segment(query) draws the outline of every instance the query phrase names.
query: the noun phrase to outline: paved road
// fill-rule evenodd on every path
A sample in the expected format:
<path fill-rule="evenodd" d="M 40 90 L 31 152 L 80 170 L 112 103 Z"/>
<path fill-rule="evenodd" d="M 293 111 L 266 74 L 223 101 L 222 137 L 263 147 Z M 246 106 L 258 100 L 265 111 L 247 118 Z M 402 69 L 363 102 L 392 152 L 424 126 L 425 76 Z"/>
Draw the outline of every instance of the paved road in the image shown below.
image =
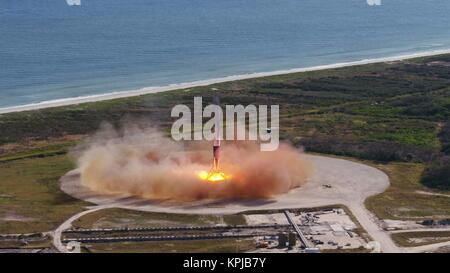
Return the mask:
<path fill-rule="evenodd" d="M 432 251 L 437 249 L 441 247 L 450 246 L 450 241 L 445 241 L 447 242 L 443 242 L 414 247 L 403 247 L 400 249 L 404 252 L 411 253 L 419 253 Z M 441 232 L 450 231 L 450 227 L 446 227 L 448 228 L 427 228 L 419 229 L 401 230 L 390 231 L 391 234 L 400 233 L 423 232 Z"/>
<path fill-rule="evenodd" d="M 450 227 L 446 227 L 448 228 L 428 228 L 412 229 L 396 230 L 390 231 L 391 234 L 396 233 L 401 233 L 418 232 L 441 232 L 450 231 Z"/>
<path fill-rule="evenodd" d="M 115 196 L 101 195 L 81 186 L 79 175 L 76 170 L 69 173 L 61 179 L 61 187 L 64 192 L 77 198 L 100 205 L 95 210 L 103 209 L 105 205 L 144 211 L 172 213 L 205 214 L 217 213 L 222 214 L 230 214 L 252 210 L 302 208 L 306 208 L 338 204 L 346 205 L 350 209 L 362 226 L 375 241 L 380 242 L 381 252 L 404 252 L 405 250 L 395 245 L 388 232 L 384 231 L 378 224 L 379 220 L 364 207 L 364 200 L 368 197 L 385 191 L 389 184 L 389 179 L 386 174 L 375 168 L 362 164 L 346 160 L 328 157 L 312 155 L 306 155 L 307 160 L 312 161 L 314 168 L 314 172 L 307 184 L 288 193 L 277 196 L 270 200 L 256 200 L 225 202 L 219 201 L 203 201 L 187 203 L 167 203 L 127 196 Z M 69 227 L 71 222 L 79 217 L 93 210 L 89 210 L 75 216 L 64 223 L 56 233 L 58 242 L 61 231 Z M 331 188 L 323 187 L 330 184 Z"/>
<path fill-rule="evenodd" d="M 108 208 L 111 208 L 115 206 L 111 205 L 101 205 L 99 206 L 90 207 L 86 210 L 78 213 L 74 215 L 61 224 L 53 233 L 53 244 L 57 249 L 59 252 L 66 253 L 70 253 L 66 247 L 61 241 L 61 236 L 63 231 L 72 227 L 72 222 L 85 215 L 93 212 L 96 211 Z"/>
<path fill-rule="evenodd" d="M 450 195 L 448 194 L 435 193 L 431 192 L 421 191 L 416 191 L 416 193 L 424 195 L 436 196 L 449 197 L 450 199 Z"/>
<path fill-rule="evenodd" d="M 378 225 L 378 219 L 370 212 L 366 209 L 363 203 L 353 203 L 348 205 L 349 208 L 361 225 L 367 232 L 371 236 L 373 240 L 379 243 L 381 248 L 381 251 L 385 253 L 400 253 L 405 251 L 396 245 L 393 241 L 390 235 L 385 231 Z"/>
<path fill-rule="evenodd" d="M 376 217 L 364 207 L 363 203 L 355 203 L 347 205 L 362 226 L 374 240 L 380 243 L 381 251 L 387 253 L 400 253 L 404 252 L 409 253 L 415 253 L 431 251 L 441 247 L 450 246 L 450 241 L 415 247 L 398 247 L 393 241 L 390 236 L 390 233 L 402 233 L 422 231 L 450 231 L 450 228 L 432 228 L 408 230 L 402 230 L 387 232 L 382 229 L 377 223 Z M 90 207 L 86 210 L 72 216 L 59 226 L 53 233 L 53 244 L 61 253 L 69 253 L 65 245 L 61 241 L 61 236 L 63 231 L 71 228 L 74 221 L 83 216 L 90 213 L 104 209 L 113 208 L 121 208 L 115 204 L 110 204 L 108 205 L 101 205 L 93 207 Z"/>
<path fill-rule="evenodd" d="M 421 246 L 405 248 L 404 247 L 404 251 L 410 253 L 420 253 L 432 251 L 442 247 L 450 246 L 450 241 L 445 241 L 447 242 L 444 242 L 432 244 Z"/>

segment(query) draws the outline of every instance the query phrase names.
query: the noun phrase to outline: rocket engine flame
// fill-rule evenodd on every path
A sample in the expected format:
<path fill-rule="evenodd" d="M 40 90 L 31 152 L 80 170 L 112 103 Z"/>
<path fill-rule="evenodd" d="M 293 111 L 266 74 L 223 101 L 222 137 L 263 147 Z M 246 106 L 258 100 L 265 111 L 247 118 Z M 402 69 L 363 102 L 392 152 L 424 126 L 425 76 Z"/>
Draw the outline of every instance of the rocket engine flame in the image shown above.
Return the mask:
<path fill-rule="evenodd" d="M 202 170 L 199 174 L 200 179 L 212 182 L 217 182 L 226 181 L 231 176 L 226 176 L 219 168 L 220 151 L 221 139 L 220 135 L 221 125 L 220 117 L 216 115 L 215 118 L 215 135 L 213 143 L 213 164 L 212 169 L 208 172 Z M 219 107 L 220 107 L 219 97 L 214 97 L 214 104 Z"/>
<path fill-rule="evenodd" d="M 208 172 L 204 171 L 200 171 L 198 174 L 198 177 L 203 180 L 205 180 L 211 182 L 215 182 L 226 181 L 226 180 L 231 178 L 231 176 L 229 174 L 228 176 L 223 173 L 224 172 L 216 171 L 212 171 Z"/>
<path fill-rule="evenodd" d="M 106 126 L 96 134 L 72 151 L 72 155 L 76 158 L 81 177 L 82 185 L 103 194 L 127 194 L 152 199 L 180 201 L 188 201 L 205 199 L 244 198 L 266 198 L 278 194 L 284 193 L 305 183 L 311 171 L 310 163 L 305 160 L 300 150 L 284 143 L 274 152 L 261 152 L 258 143 L 246 141 L 227 142 L 221 149 L 220 166 L 214 165 L 211 173 L 206 171 L 211 168 L 211 142 L 195 142 L 184 145 L 164 136 L 160 131 L 152 128 L 143 129 L 136 125 L 129 125 L 119 131 L 115 130 L 110 126 Z"/>

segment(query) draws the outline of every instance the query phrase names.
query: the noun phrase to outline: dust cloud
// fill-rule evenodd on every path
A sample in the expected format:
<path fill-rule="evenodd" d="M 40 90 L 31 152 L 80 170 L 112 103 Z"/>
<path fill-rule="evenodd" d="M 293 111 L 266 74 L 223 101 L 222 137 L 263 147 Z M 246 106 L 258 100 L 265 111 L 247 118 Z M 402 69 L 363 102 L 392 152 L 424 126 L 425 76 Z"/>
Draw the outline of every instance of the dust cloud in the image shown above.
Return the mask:
<path fill-rule="evenodd" d="M 128 125 L 118 130 L 105 123 L 100 130 L 75 149 L 72 154 L 76 159 L 81 176 L 81 181 L 83 185 L 97 192 L 107 194 L 126 194 L 151 199 L 181 201 L 188 201 L 206 199 L 235 199 L 268 198 L 278 194 L 285 193 L 294 188 L 299 187 L 305 183 L 311 171 L 311 165 L 304 157 L 301 151 L 283 142 L 275 152 L 261 152 L 258 143 L 247 141 L 223 142 L 221 149 L 220 170 L 230 176 L 226 181 L 216 182 L 205 181 L 199 178 L 198 173 L 202 171 L 209 171 L 212 165 L 212 143 L 204 141 L 196 141 L 188 143 L 175 142 L 161 131 L 154 128 L 144 128 L 138 125 Z"/>

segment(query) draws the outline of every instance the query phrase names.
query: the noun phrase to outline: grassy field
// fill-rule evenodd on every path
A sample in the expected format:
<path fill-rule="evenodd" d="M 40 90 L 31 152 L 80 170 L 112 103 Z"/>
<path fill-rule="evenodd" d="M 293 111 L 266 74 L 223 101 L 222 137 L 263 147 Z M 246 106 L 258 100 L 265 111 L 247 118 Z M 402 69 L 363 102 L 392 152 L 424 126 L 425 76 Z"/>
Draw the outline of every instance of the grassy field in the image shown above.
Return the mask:
<path fill-rule="evenodd" d="M 53 229 L 66 219 L 77 212 L 82 210 L 88 203 L 71 198 L 60 190 L 58 181 L 61 175 L 72 169 L 74 165 L 65 155 L 56 155 L 39 158 L 30 157 L 24 159 L 0 163 L 0 233 L 27 233 L 48 231 Z"/>
<path fill-rule="evenodd" d="M 38 232 L 52 229 L 71 215 L 83 209 L 86 203 L 70 198 L 59 190 L 58 179 L 75 165 L 66 156 L 67 151 L 86 136 L 96 131 L 104 121 L 119 127 L 124 123 L 144 120 L 148 125 L 156 126 L 168 133 L 173 120 L 170 116 L 170 109 L 177 104 L 193 105 L 193 96 L 203 96 L 204 104 L 211 102 L 214 95 L 220 96 L 222 104 L 280 104 L 280 137 L 298 146 L 304 146 L 307 151 L 348 157 L 374 165 L 387 173 L 391 177 L 392 186 L 384 193 L 367 200 L 366 206 L 382 218 L 408 218 L 450 215 L 450 200 L 445 197 L 418 195 L 415 190 L 428 190 L 420 183 L 423 172 L 430 162 L 438 162 L 435 173 L 448 180 L 448 160 L 443 160 L 450 150 L 448 132 L 450 116 L 450 65 L 450 54 L 399 62 L 374 64 L 245 80 L 129 98 L 0 115 L 0 233 Z M 442 181 L 435 176 L 428 185 L 436 185 Z M 222 221 L 241 222 L 235 218 Z M 80 225 L 91 223 L 87 218 Z"/>
<path fill-rule="evenodd" d="M 225 224 L 229 225 L 242 224 L 246 224 L 245 219 L 243 215 L 198 215 L 178 214 L 164 213 L 144 212 L 122 209 L 117 209 L 106 209 L 91 213 L 80 218 L 73 223 L 74 227 L 85 228 L 101 228 L 124 227 L 175 226 L 191 226 L 208 225 Z"/>
<path fill-rule="evenodd" d="M 110 243 L 93 244 L 84 248 L 84 252 L 103 253 L 126 252 L 137 253 L 141 252 L 148 253 L 157 253 L 161 252 L 166 253 L 239 253 L 254 250 L 256 245 L 252 239 L 235 240 L 229 239 L 222 239 L 220 240 L 178 241 L 154 242 L 132 242 Z"/>
<path fill-rule="evenodd" d="M 393 239 L 399 246 L 408 247 L 412 247 L 435 243 L 450 241 L 450 231 L 423 231 L 421 232 L 414 232 L 396 233 L 391 235 Z"/>
<path fill-rule="evenodd" d="M 381 164 L 373 162 L 367 162 L 385 172 L 389 176 L 391 184 L 389 188 L 384 192 L 378 195 L 370 197 L 365 202 L 366 207 L 377 215 L 381 219 L 414 219 L 426 217 L 442 218 L 450 216 L 450 198 L 443 196 L 430 196 L 417 193 L 417 191 L 430 191 L 426 187 L 421 184 L 420 179 L 425 165 L 418 163 L 403 163 L 393 162 L 385 164 Z"/>
<path fill-rule="evenodd" d="M 40 240 L 25 242 L 21 240 L 1 240 L 0 243 L 0 249 L 15 249 L 13 248 L 30 249 L 28 250 L 37 249 L 39 250 L 44 249 L 48 249 L 52 247 L 52 243 L 51 238 L 42 238 L 44 239 Z"/>
<path fill-rule="evenodd" d="M 144 120 L 148 123 L 168 131 L 174 119 L 170 117 L 170 109 L 177 104 L 193 105 L 193 96 L 203 96 L 204 103 L 211 103 L 213 95 L 219 95 L 222 104 L 279 104 L 281 113 L 280 128 L 282 138 L 304 146 L 310 151 L 343 155 L 375 160 L 427 162 L 440 153 L 441 145 L 438 135 L 441 129 L 440 124 L 450 118 L 450 67 L 445 65 L 437 66 L 432 64 L 434 60 L 450 61 L 450 56 L 445 55 L 439 57 L 415 59 L 404 62 L 374 64 L 245 80 L 135 97 L 48 109 L 0 115 L 0 131 L 5 132 L 0 135 L 0 144 L 29 142 L 92 133 L 105 121 L 118 126 L 124 121 Z"/>
<path fill-rule="evenodd" d="M 193 226 L 206 225 L 227 224 L 231 225 L 238 224 L 246 224 L 245 219 L 243 215 L 198 215 L 178 214 L 143 212 L 115 208 L 98 211 L 84 216 L 73 223 L 73 226 L 79 228 L 101 228 L 124 227 L 177 226 Z M 251 239 L 222 239 L 220 240 L 166 241 L 160 242 L 132 242 L 106 243 L 86 245 L 85 252 L 188 252 L 241 252 L 255 249 L 255 242 Z"/>
<path fill-rule="evenodd" d="M 354 249 L 325 249 L 321 250 L 321 253 L 370 253 L 371 251 L 371 250 L 361 247 L 362 248 Z"/>
<path fill-rule="evenodd" d="M 67 154 L 68 150 L 75 145 L 76 142 L 72 141 L 67 141 L 63 142 L 49 144 L 37 143 L 30 147 L 25 148 L 21 147 L 13 148 L 17 151 L 12 152 L 4 153 L 4 155 L 0 157 L 0 163 L 3 163 L 16 160 L 25 159 L 37 158 L 41 158 L 58 155 L 63 155 Z"/>

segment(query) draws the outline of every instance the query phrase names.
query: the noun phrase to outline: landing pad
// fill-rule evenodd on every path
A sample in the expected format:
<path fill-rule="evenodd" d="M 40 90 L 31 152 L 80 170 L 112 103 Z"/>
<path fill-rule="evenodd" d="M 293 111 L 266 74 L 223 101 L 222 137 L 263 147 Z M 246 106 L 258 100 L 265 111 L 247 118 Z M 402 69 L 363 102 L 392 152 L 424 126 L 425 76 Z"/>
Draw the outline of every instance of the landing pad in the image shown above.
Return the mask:
<path fill-rule="evenodd" d="M 347 160 L 315 155 L 305 155 L 306 159 L 313 164 L 313 173 L 306 184 L 287 193 L 278 195 L 267 199 L 239 200 L 206 200 L 190 202 L 180 202 L 152 200 L 126 195 L 110 195 L 100 194 L 89 189 L 81 184 L 79 171 L 75 169 L 61 178 L 61 189 L 66 193 L 78 199 L 84 200 L 94 204 L 144 211 L 174 213 L 205 214 L 229 214 L 252 210 L 263 210 L 314 207 L 339 204 L 360 204 L 368 197 L 383 192 L 389 185 L 389 180 L 386 174 L 375 168 Z"/>

